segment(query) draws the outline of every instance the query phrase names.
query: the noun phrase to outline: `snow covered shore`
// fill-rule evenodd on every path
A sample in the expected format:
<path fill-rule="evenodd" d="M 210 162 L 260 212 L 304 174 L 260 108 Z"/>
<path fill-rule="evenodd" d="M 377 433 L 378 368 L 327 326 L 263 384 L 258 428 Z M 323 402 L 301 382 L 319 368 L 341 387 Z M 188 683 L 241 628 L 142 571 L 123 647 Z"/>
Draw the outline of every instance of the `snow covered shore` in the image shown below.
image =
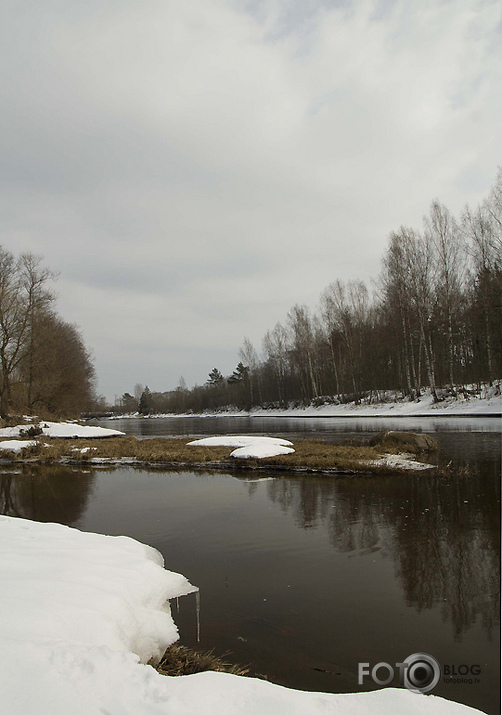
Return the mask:
<path fill-rule="evenodd" d="M 481 711 L 433 696 L 417 695 L 403 689 L 390 689 L 350 695 L 338 695 L 295 691 L 260 680 L 212 672 L 174 678 L 161 675 L 146 663 L 179 637 L 166 600 L 196 591 L 184 576 L 164 570 L 160 553 L 127 537 L 111 537 L 83 532 L 56 524 L 46 524 L 0 515 L 0 569 L 2 576 L 0 595 L 0 704 L 2 711 L 11 715 L 101 715 L 105 712 L 109 715 L 296 715 L 328 713 L 332 715 L 423 715 L 467 715 Z"/>
<path fill-rule="evenodd" d="M 468 397 L 459 394 L 456 398 L 449 396 L 435 403 L 430 393 L 425 393 L 414 401 L 404 400 L 394 392 L 385 394 L 385 401 L 368 403 L 363 402 L 358 404 L 351 402 L 340 404 L 328 403 L 317 406 L 313 405 L 282 408 L 254 408 L 249 411 L 235 409 L 219 410 L 215 412 L 154 414 L 146 416 L 135 413 L 114 416 L 107 419 L 139 418 L 186 417 L 242 416 L 249 417 L 413 417 L 423 417 L 498 416 L 502 415 L 502 396 L 498 386 L 484 390 L 482 395 L 473 394 Z"/>
<path fill-rule="evenodd" d="M 434 402 L 431 394 L 426 394 L 414 401 L 404 401 L 400 400 L 370 404 L 357 404 L 353 402 L 345 404 L 326 404 L 318 407 L 310 406 L 303 408 L 292 408 L 285 410 L 276 409 L 268 410 L 257 409 L 251 412 L 251 416 L 280 416 L 303 417 L 400 417 L 479 416 L 496 416 L 502 414 L 502 395 L 486 396 L 482 398 L 473 396 L 469 399 L 461 398 L 447 398 L 440 402 Z"/>

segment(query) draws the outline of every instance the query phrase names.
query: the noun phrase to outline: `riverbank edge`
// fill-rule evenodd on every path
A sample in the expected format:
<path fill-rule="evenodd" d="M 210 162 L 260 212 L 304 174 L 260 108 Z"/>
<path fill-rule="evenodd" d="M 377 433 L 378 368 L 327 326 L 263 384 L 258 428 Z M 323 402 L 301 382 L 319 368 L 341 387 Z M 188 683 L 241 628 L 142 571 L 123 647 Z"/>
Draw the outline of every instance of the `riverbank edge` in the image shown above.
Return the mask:
<path fill-rule="evenodd" d="M 409 476 L 437 475 L 441 476 L 450 475 L 450 466 L 430 465 L 426 468 L 417 469 L 379 464 L 375 465 L 362 464 L 358 467 L 329 467 L 309 465 L 297 465 L 272 463 L 266 460 L 250 459 L 235 460 L 231 458 L 203 461 L 192 460 L 176 461 L 161 460 L 155 461 L 129 457 L 63 457 L 56 459 L 33 457 L 19 457 L 12 459 L 5 457 L 0 458 L 0 465 L 71 466 L 102 468 L 129 467 L 159 471 L 184 471 L 193 470 L 201 472 L 217 472 L 271 474 L 278 476 L 293 474 L 297 476 L 316 476 L 348 478 L 362 477 Z M 408 458 L 414 455 L 407 454 Z"/>

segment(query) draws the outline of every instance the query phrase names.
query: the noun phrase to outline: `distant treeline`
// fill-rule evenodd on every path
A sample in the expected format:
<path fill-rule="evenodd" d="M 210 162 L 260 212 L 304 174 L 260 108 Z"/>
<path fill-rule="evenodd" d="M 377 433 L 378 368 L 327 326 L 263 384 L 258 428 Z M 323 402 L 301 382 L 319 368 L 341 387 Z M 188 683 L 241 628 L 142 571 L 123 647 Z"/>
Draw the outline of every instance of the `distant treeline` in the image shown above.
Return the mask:
<path fill-rule="evenodd" d="M 91 359 L 77 328 L 61 319 L 55 311 L 55 296 L 50 286 L 57 275 L 42 264 L 42 258 L 26 252 L 17 257 L 0 246 L 0 414 L 3 419 L 11 414 L 36 414 L 42 417 L 53 416 L 76 416 L 93 405 L 95 399 L 94 388 L 94 370 Z"/>
<path fill-rule="evenodd" d="M 211 371 L 205 384 L 188 390 L 182 378 L 177 389 L 162 393 L 136 389 L 136 395 L 124 394 L 116 406 L 119 410 L 149 412 L 198 411 L 232 405 L 247 408 L 256 405 L 280 405 L 316 402 L 320 404 L 330 399 L 348 401 L 389 390 L 398 390 L 413 400 L 427 387 L 438 400 L 440 388 L 455 392 L 458 386 L 500 380 L 502 372 L 502 168 L 499 169 L 496 182 L 487 199 L 475 211 L 468 208 L 456 219 L 440 201 L 433 200 L 421 231 L 403 226 L 390 234 L 380 273 L 370 294 L 364 282 L 335 280 L 321 294 L 318 310 L 312 313 L 306 305 L 294 305 L 284 321 L 267 331 L 263 339 L 261 357 L 247 338 L 239 352 L 240 361 L 232 376 L 224 376 L 216 367 Z"/>

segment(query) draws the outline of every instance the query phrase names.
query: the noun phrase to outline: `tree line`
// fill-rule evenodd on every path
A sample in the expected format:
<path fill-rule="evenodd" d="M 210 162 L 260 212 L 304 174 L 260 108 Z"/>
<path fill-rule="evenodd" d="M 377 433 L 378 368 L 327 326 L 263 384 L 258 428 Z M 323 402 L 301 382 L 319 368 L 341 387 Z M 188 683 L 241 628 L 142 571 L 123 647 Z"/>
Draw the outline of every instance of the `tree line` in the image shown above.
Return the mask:
<path fill-rule="evenodd" d="M 502 167 L 487 199 L 473 211 L 468 206 L 458 219 L 438 200 L 433 200 L 421 230 L 403 226 L 390 234 L 378 277 L 372 283 L 372 293 L 362 280 L 335 280 L 322 291 L 317 311 L 312 311 L 305 305 L 296 304 L 289 311 L 284 322 L 279 322 L 263 336 L 261 356 L 247 338 L 239 352 L 240 361 L 232 375 L 225 377 L 216 366 L 211 371 L 205 384 L 188 390 L 183 379 L 174 391 L 139 394 L 136 399 L 126 393 L 119 401 L 118 408 L 139 409 L 144 413 L 213 409 L 231 405 L 248 408 L 255 405 L 284 406 L 292 403 L 299 404 L 385 399 L 385 391 L 399 390 L 405 398 L 415 399 L 428 389 L 436 401 L 468 387 L 501 380 L 502 369 Z"/>
<path fill-rule="evenodd" d="M 91 407 L 95 399 L 94 387 L 95 375 L 91 357 L 76 326 L 64 321 L 57 313 L 55 307 L 55 294 L 51 287 L 57 275 L 44 265 L 42 258 L 31 253 L 23 253 L 17 257 L 0 245 L 0 415 L 3 419 L 11 414 L 36 414 L 40 416 L 75 416 Z"/>

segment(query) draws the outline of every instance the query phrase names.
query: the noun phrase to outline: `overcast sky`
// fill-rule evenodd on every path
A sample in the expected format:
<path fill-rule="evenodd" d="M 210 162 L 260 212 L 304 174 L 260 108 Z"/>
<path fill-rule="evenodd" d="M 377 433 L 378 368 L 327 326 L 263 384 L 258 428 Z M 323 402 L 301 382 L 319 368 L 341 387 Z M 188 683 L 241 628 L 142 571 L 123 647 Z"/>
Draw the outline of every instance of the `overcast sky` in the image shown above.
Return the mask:
<path fill-rule="evenodd" d="M 488 194 L 502 160 L 502 3 L 498 0 L 41 0 L 2 0 L 0 13 L 1 245 L 15 253 L 28 250 L 45 256 L 47 265 L 60 272 L 58 310 L 64 319 L 78 325 L 95 359 L 99 392 L 111 399 L 141 383 L 155 390 L 175 389 L 182 374 L 189 386 L 204 383 L 212 367 L 231 374 L 245 335 L 260 349 L 262 337 L 298 302 L 316 309 L 320 291 L 336 278 L 369 280 L 378 275 L 389 232 L 403 224 L 421 229 L 423 216 L 436 196 L 458 216 L 467 202 L 473 207 Z"/>

